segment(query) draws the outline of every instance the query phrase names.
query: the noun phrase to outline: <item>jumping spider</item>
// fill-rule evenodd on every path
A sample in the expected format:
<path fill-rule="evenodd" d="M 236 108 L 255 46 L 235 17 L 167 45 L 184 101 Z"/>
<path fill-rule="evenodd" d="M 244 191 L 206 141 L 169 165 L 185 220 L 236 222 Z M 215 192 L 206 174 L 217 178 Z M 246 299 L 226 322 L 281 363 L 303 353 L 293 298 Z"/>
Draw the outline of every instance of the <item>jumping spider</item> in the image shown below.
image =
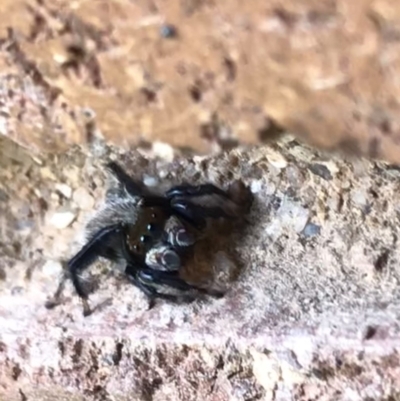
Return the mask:
<path fill-rule="evenodd" d="M 92 313 L 88 300 L 89 295 L 82 282 L 80 274 L 100 257 L 123 264 L 125 273 L 128 279 L 148 296 L 152 306 L 156 298 L 172 301 L 182 300 L 181 294 L 195 292 L 218 297 L 224 296 L 220 292 L 206 289 L 188 283 L 179 276 L 182 265 L 182 257 L 205 233 L 211 219 L 238 219 L 246 213 L 251 205 L 252 199 L 250 191 L 240 182 L 233 183 L 226 192 L 212 184 L 174 186 L 162 195 L 150 193 L 134 180 L 116 162 L 110 162 L 106 165 L 117 183 L 117 187 L 108 191 L 108 200 L 103 207 L 87 225 L 87 242 L 76 255 L 67 262 L 67 272 L 79 297 L 83 303 L 83 312 L 85 316 Z M 58 303 L 67 277 L 64 277 L 52 301 L 47 302 L 47 308 L 55 307 Z"/>

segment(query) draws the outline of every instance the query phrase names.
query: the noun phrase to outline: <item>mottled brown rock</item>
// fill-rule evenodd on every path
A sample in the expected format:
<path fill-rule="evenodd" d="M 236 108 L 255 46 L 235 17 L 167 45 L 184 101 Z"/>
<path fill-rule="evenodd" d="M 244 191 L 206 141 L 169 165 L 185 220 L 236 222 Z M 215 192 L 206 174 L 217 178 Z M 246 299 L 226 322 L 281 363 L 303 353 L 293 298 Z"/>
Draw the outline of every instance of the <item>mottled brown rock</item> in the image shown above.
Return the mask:
<path fill-rule="evenodd" d="M 9 142 L 0 141 L 0 400 L 118 400 L 202 401 L 239 400 L 396 400 L 400 386 L 400 307 L 398 238 L 399 170 L 384 164 L 325 157 L 291 141 L 247 151 L 234 150 L 215 157 L 183 158 L 175 153 L 154 151 L 122 153 L 108 149 L 96 149 L 97 154 L 85 156 L 75 150 L 58 157 L 31 159 Z M 212 237 L 201 246 L 209 253 L 199 254 L 186 267 L 211 285 L 220 284 L 229 290 L 221 300 L 207 299 L 180 306 L 160 302 L 150 311 L 147 299 L 106 263 L 100 262 L 85 275 L 95 288 L 90 297 L 92 306 L 101 305 L 89 318 L 82 317 L 82 306 L 69 285 L 66 289 L 62 305 L 52 310 L 45 309 L 45 302 L 55 291 L 62 267 L 61 261 L 71 256 L 78 248 L 83 226 L 91 214 L 90 205 L 60 188 L 70 188 L 73 195 L 81 188 L 100 205 L 104 195 L 106 178 L 101 165 L 109 157 L 118 159 L 134 176 L 154 185 L 182 182 L 212 182 L 225 187 L 239 178 L 250 187 L 255 197 L 248 226 L 234 230 L 228 235 Z M 51 224 L 51 216 L 61 210 L 69 210 L 77 217 L 69 226 L 57 227 Z M 99 152 L 107 157 L 97 158 Z"/>
<path fill-rule="evenodd" d="M 77 1 L 37 2 L 33 0 L 2 0 L 0 7 L 1 68 L 0 87 L 1 108 L 0 132 L 35 150 L 64 150 L 72 145 L 90 142 L 99 136 L 123 146 L 160 141 L 178 148 L 188 148 L 199 153 L 209 152 L 217 148 L 231 148 L 240 143 L 258 143 L 275 137 L 282 131 L 289 131 L 311 144 L 331 150 L 340 150 L 396 163 L 400 161 L 398 58 L 399 47 L 400 5 L 391 0 L 249 1 L 226 0 L 222 2 L 191 0 L 148 1 L 110 0 L 106 2 Z"/>

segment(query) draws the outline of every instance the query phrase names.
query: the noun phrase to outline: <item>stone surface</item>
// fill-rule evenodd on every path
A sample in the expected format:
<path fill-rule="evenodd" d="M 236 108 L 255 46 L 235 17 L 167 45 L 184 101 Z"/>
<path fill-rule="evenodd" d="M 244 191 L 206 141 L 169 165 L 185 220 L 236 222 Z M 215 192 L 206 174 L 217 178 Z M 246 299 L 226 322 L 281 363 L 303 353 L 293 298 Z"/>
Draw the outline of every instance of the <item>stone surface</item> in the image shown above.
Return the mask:
<path fill-rule="evenodd" d="M 0 144 L 0 378 L 0 400 L 175 400 L 396 400 L 400 386 L 400 306 L 398 237 L 399 169 L 376 162 L 335 158 L 326 159 L 326 155 L 314 153 L 291 139 L 254 150 L 233 150 L 218 156 L 185 158 L 176 153 L 172 161 L 136 151 L 126 152 L 98 147 L 95 151 L 105 155 L 102 159 L 73 150 L 57 157 L 38 157 L 33 160 L 12 143 L 2 140 Z M 185 272 L 194 279 L 226 287 L 228 291 L 220 301 L 209 298 L 180 306 L 159 302 L 151 311 L 146 297 L 123 279 L 118 270 L 101 261 L 84 275 L 95 289 L 90 298 L 91 305 L 99 307 L 91 317 L 83 318 L 81 304 L 68 285 L 61 306 L 48 311 L 43 304 L 55 291 L 63 261 L 79 249 L 82 229 L 92 211 L 77 208 L 75 222 L 62 229 L 53 227 L 45 216 L 70 206 L 71 200 L 58 195 L 59 182 L 68 185 L 74 193 L 81 187 L 100 205 L 105 192 L 106 175 L 101 166 L 109 158 L 120 160 L 136 178 L 153 177 L 164 186 L 183 181 L 212 182 L 223 187 L 239 177 L 254 190 L 255 201 L 248 219 L 250 224 L 223 236 L 217 231 L 197 249 Z M 318 226 L 311 237 L 307 232 L 312 225 Z M 315 165 L 325 165 L 329 173 Z"/>
<path fill-rule="evenodd" d="M 122 146 L 158 142 L 205 154 L 220 148 L 228 149 L 240 143 L 257 143 L 275 138 L 283 129 L 316 146 L 379 158 L 395 163 L 400 162 L 399 105 L 399 43 L 400 5 L 392 0 L 247 1 L 227 0 L 220 2 L 201 0 L 149 0 L 68 1 L 2 0 L 0 7 L 0 97 L 1 103 L 0 132 L 33 150 L 61 151 L 75 144 L 93 143 L 100 137 Z"/>

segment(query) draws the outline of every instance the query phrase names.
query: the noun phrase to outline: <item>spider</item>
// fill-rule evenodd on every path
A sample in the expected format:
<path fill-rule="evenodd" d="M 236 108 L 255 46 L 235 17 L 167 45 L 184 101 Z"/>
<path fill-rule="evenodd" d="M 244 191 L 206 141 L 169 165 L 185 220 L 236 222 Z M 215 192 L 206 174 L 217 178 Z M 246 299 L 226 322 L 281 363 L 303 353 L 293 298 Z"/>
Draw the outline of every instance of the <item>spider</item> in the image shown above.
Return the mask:
<path fill-rule="evenodd" d="M 193 292 L 219 297 L 224 296 L 221 292 L 207 289 L 188 283 L 178 275 L 182 266 L 182 256 L 198 241 L 205 236 L 210 220 L 222 218 L 231 220 L 241 218 L 248 210 L 252 201 L 251 192 L 240 182 L 234 182 L 226 192 L 212 184 L 193 185 L 185 184 L 172 187 L 162 195 L 151 193 L 129 176 L 117 162 L 111 162 L 105 165 L 118 184 L 115 188 L 109 189 L 104 207 L 90 220 L 86 227 L 87 235 L 87 243 L 67 263 L 67 274 L 71 280 L 77 294 L 82 300 L 84 317 L 93 313 L 88 301 L 88 294 L 79 275 L 100 257 L 123 265 L 125 274 L 129 280 L 133 284 L 149 297 L 151 308 L 157 298 L 169 301 L 177 301 L 182 299 L 181 294 L 189 294 Z M 53 301 L 47 302 L 46 307 L 51 308 L 57 304 L 67 277 L 63 277 Z M 188 300 L 194 299 L 189 295 Z"/>

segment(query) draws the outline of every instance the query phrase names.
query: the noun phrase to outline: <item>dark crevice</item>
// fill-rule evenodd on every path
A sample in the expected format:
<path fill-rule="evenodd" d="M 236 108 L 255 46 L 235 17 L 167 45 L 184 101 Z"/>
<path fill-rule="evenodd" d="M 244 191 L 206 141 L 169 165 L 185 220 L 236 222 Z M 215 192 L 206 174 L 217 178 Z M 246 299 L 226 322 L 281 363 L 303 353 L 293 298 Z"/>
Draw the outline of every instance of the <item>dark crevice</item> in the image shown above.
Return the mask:
<path fill-rule="evenodd" d="M 122 358 L 123 343 L 118 342 L 115 347 L 115 352 L 112 358 L 113 360 L 114 365 L 118 366 Z"/>
<path fill-rule="evenodd" d="M 387 265 L 389 260 L 390 252 L 388 249 L 385 249 L 379 256 L 375 262 L 374 265 L 376 271 L 380 273 L 385 269 Z"/>
<path fill-rule="evenodd" d="M 72 362 L 75 364 L 79 363 L 80 358 L 82 354 L 83 348 L 83 341 L 81 338 L 74 343 L 73 349 Z"/>
<path fill-rule="evenodd" d="M 376 336 L 377 332 L 377 328 L 373 326 L 367 326 L 366 331 L 365 329 L 364 337 L 363 335 L 364 340 L 369 340 Z"/>

